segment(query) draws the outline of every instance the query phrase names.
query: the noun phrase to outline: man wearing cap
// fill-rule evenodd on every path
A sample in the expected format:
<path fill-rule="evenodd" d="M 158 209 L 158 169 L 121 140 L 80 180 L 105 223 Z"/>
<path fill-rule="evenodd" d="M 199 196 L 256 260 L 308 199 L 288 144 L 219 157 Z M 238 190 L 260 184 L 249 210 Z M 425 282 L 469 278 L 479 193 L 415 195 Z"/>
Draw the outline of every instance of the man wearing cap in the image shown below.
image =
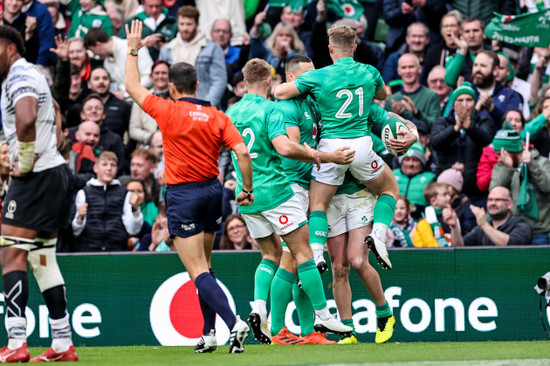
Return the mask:
<path fill-rule="evenodd" d="M 450 103 L 452 107 L 446 117 L 439 118 L 434 125 L 431 132 L 431 146 L 437 153 L 438 162 L 436 175 L 451 167 L 455 162 L 461 162 L 465 165 L 464 174 L 464 183 L 463 192 L 476 202 L 476 198 L 484 196 L 476 184 L 476 178 L 477 166 L 482 153 L 482 149 L 491 142 L 496 130 L 493 122 L 489 117 L 480 115 L 475 109 L 476 95 L 469 82 L 465 82 L 451 94 Z"/>
<path fill-rule="evenodd" d="M 426 163 L 425 150 L 424 146 L 418 142 L 411 146 L 405 155 L 399 157 L 400 168 L 392 170 L 395 176 L 398 184 L 400 194 L 406 196 L 416 208 L 416 212 L 422 212 L 424 207 L 428 204 L 424 198 L 423 191 L 424 187 L 429 183 L 434 180 L 435 174 L 425 170 Z"/>
<path fill-rule="evenodd" d="M 422 68 L 419 60 L 416 55 L 409 53 L 405 53 L 399 58 L 397 71 L 403 82 L 403 88 L 399 91 L 387 98 L 385 104 L 385 109 L 396 113 L 408 119 L 419 119 L 425 121 L 428 125 L 430 129 L 433 125 L 435 120 L 441 116 L 441 112 L 438 95 L 433 91 L 426 87 L 420 84 L 420 75 Z"/>
<path fill-rule="evenodd" d="M 515 130 L 499 130 L 493 141 L 494 150 L 500 153 L 499 160 L 495 166 L 491 178 L 490 189 L 497 186 L 503 186 L 511 190 L 513 198 L 513 213 L 523 217 L 531 226 L 533 230 L 533 244 L 549 244 L 550 220 L 550 160 L 540 155 L 536 149 L 524 150 L 522 140 Z M 532 185 L 535 195 L 537 212 L 529 212 L 518 207 L 518 202 L 521 190 L 521 184 L 525 177 L 525 164 L 527 168 L 527 185 Z"/>
<path fill-rule="evenodd" d="M 496 186 L 491 189 L 488 197 L 487 206 L 487 213 L 483 207 L 470 206 L 476 217 L 477 227 L 463 237 L 461 233 L 456 214 L 452 209 L 448 208 L 443 210 L 443 219 L 445 223 L 451 227 L 451 243 L 453 247 L 458 246 L 486 246 L 527 245 L 531 243 L 531 235 L 532 231 L 528 222 L 524 219 L 512 213 L 512 195 L 507 188 L 500 186 Z M 489 213 L 490 219 L 486 218 Z"/>

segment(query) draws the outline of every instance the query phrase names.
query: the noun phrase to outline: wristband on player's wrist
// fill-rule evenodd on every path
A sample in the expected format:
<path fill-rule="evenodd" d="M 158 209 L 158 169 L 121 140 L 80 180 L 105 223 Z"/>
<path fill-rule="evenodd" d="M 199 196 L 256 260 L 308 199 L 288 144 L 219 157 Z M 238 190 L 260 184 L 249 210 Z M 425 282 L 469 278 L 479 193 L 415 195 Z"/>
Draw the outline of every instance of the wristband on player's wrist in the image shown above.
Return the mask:
<path fill-rule="evenodd" d="M 242 192 L 248 195 L 252 194 L 253 193 L 253 189 L 252 189 L 249 191 L 242 189 Z"/>

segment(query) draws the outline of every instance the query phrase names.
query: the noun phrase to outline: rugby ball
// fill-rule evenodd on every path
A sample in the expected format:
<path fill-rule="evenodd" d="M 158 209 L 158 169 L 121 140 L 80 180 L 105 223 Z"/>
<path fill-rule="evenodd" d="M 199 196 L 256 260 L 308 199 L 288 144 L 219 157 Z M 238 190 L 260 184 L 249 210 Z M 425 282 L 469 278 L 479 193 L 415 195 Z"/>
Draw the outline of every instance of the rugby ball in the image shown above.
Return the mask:
<path fill-rule="evenodd" d="M 405 131 L 410 132 L 410 130 L 406 124 L 400 119 L 396 117 L 392 117 L 387 120 L 383 126 L 381 134 L 381 139 L 385 147 L 388 152 L 395 156 L 400 156 L 406 153 L 405 151 L 398 153 L 390 147 L 389 143 L 391 138 L 398 139 L 401 137 L 396 133 L 399 131 Z"/>

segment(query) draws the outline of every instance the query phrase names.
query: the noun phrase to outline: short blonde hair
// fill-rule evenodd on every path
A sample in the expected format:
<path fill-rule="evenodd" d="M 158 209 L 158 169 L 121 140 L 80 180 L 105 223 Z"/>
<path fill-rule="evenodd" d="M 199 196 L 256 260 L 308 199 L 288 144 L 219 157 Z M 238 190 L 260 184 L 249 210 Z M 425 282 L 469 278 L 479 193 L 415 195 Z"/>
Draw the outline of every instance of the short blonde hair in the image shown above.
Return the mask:
<path fill-rule="evenodd" d="M 262 59 L 258 58 L 253 58 L 246 63 L 242 70 L 244 78 L 248 83 L 254 83 L 268 79 L 271 75 L 271 68 L 270 64 L 266 61 Z"/>
<path fill-rule="evenodd" d="M 339 51 L 343 52 L 352 51 L 355 44 L 356 36 L 355 31 L 350 27 L 346 25 L 340 24 L 338 25 L 334 25 L 328 30 L 329 42 L 331 46 Z"/>
<path fill-rule="evenodd" d="M 290 44 L 290 48 L 298 54 L 305 54 L 306 52 L 305 46 L 299 37 L 298 33 L 295 30 L 291 25 L 281 22 L 279 22 L 275 27 L 269 37 L 265 41 L 266 46 L 269 48 L 272 53 L 278 57 L 281 57 L 275 49 L 275 41 L 277 36 L 281 31 L 285 30 L 289 32 L 292 36 L 292 40 Z"/>
<path fill-rule="evenodd" d="M 114 161 L 116 165 L 117 163 L 118 165 L 118 159 L 115 153 L 110 151 L 104 151 L 100 153 L 95 162 L 95 163 L 97 166 L 100 162 L 101 161 L 105 160 Z"/>

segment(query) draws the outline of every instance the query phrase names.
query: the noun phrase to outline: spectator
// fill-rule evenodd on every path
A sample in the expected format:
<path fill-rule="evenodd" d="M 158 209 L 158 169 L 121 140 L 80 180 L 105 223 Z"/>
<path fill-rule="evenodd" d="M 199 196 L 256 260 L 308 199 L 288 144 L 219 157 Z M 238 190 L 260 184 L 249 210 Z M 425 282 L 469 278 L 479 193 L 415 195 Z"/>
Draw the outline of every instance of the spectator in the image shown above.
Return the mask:
<path fill-rule="evenodd" d="M 286 76 L 284 70 L 287 59 L 297 54 L 306 54 L 305 47 L 292 26 L 281 22 L 275 26 L 270 36 L 263 43 L 260 28 L 265 19 L 265 12 L 260 12 L 255 18 L 254 25 L 250 32 L 251 39 L 250 52 L 250 58 L 258 57 L 267 61 L 273 68 L 282 81 L 285 81 Z"/>
<path fill-rule="evenodd" d="M 448 60 L 445 66 L 447 71 L 445 78 L 445 82 L 452 87 L 456 86 L 459 76 L 463 76 L 466 81 L 472 82 L 472 71 L 474 59 L 478 54 L 485 49 L 484 42 L 484 23 L 478 18 L 473 17 L 463 20 L 461 27 L 461 35 L 460 39 L 455 33 L 450 33 L 454 43 L 459 47 L 454 57 Z"/>
<path fill-rule="evenodd" d="M 139 245 L 146 234 L 150 236 L 152 228 L 152 224 L 156 221 L 156 217 L 147 217 L 148 212 L 146 212 L 147 208 L 145 204 L 145 189 L 143 183 L 139 180 L 130 179 L 125 185 L 127 191 L 137 196 L 136 206 L 138 205 L 143 216 L 143 224 L 140 231 L 136 234 L 130 235 L 128 242 L 129 246 L 135 251 L 139 250 Z M 157 208 L 155 206 L 153 211 L 158 212 Z"/>
<path fill-rule="evenodd" d="M 156 166 L 154 174 L 158 181 L 158 174 L 160 171 L 164 171 L 165 167 L 164 162 L 164 149 L 162 135 L 161 131 L 155 131 L 152 135 L 150 139 L 149 143 L 147 147 L 149 151 L 153 154 L 156 160 Z M 158 183 L 162 186 L 165 184 Z"/>
<path fill-rule="evenodd" d="M 107 0 L 107 3 L 112 3 L 119 6 L 122 11 L 123 15 L 123 20 L 129 19 L 135 15 L 137 10 L 139 7 L 139 1 L 137 0 Z M 181 1 L 183 0 L 177 0 L 179 1 L 177 2 Z"/>
<path fill-rule="evenodd" d="M 472 201 L 483 198 L 482 192 L 477 188 L 476 179 L 477 166 L 482 153 L 482 149 L 490 143 L 495 133 L 494 122 L 488 117 L 482 116 L 475 110 L 476 96 L 475 91 L 468 82 L 464 82 L 461 86 L 454 91 L 449 102 L 452 107 L 451 113 L 446 117 L 440 117 L 434 125 L 431 131 L 431 146 L 437 153 L 438 162 L 436 175 L 451 167 L 454 163 L 459 162 L 464 163 L 464 184 L 463 191 Z"/>
<path fill-rule="evenodd" d="M 516 77 L 516 73 L 507 55 L 503 52 L 499 52 L 497 55 L 499 60 L 499 64 L 497 67 L 497 74 L 495 78 L 497 82 L 515 91 L 521 99 L 522 113 L 525 118 L 529 117 L 530 110 L 528 101 L 530 96 L 530 84 L 526 81 Z"/>
<path fill-rule="evenodd" d="M 443 42 L 433 45 L 427 50 L 424 61 L 422 84 L 426 85 L 428 82 L 429 73 L 437 66 L 446 67 L 447 62 L 456 55 L 456 53 L 458 46 L 455 42 L 454 39 L 459 36 L 462 19 L 462 15 L 456 10 L 452 10 L 442 17 L 440 26 Z"/>
<path fill-rule="evenodd" d="M 384 81 L 388 83 L 393 80 L 402 78 L 398 70 L 399 65 L 398 64 L 401 57 L 407 53 L 411 53 L 416 56 L 421 68 L 424 63 L 424 58 L 428 45 L 430 41 L 428 29 L 425 24 L 418 22 L 408 26 L 407 30 L 406 43 L 401 46 L 398 50 L 390 54 L 385 62 L 382 74 Z M 422 67 L 419 73 L 419 75 L 422 71 Z"/>
<path fill-rule="evenodd" d="M 510 189 L 514 198 L 513 213 L 523 217 L 528 222 L 533 230 L 533 244 L 549 244 L 550 220 L 550 160 L 540 155 L 536 149 L 531 150 L 527 149 L 523 150 L 522 142 L 516 131 L 501 130 L 495 137 L 493 144 L 496 150 L 500 150 L 499 160 L 495 166 L 491 177 L 490 190 L 496 186 L 502 186 Z M 527 202 L 519 208 L 520 193 L 527 194 Z M 523 193 L 521 188 L 523 181 L 527 180 L 524 187 Z"/>
<path fill-rule="evenodd" d="M 97 123 L 89 121 L 84 121 L 79 125 L 75 135 L 77 142 L 72 144 L 69 156 L 68 165 L 74 176 L 75 180 L 74 184 L 77 189 L 82 189 L 88 180 L 94 177 L 94 167 L 98 151 L 95 150 L 98 144 L 100 135 L 100 128 Z"/>
<path fill-rule="evenodd" d="M 146 190 L 146 203 L 153 201 L 157 206 L 159 201 L 161 201 L 161 189 L 153 174 L 156 166 L 156 158 L 150 150 L 144 149 L 136 149 L 132 154 L 130 166 L 130 174 L 132 179 L 138 179 L 143 182 Z"/>
<path fill-rule="evenodd" d="M 161 47 L 175 37 L 178 30 L 177 20 L 171 16 L 163 14 L 163 0 L 144 0 L 142 3 L 143 11 L 124 22 L 129 28 L 133 20 L 140 20 L 143 22 L 142 37 L 145 38 L 149 36 L 146 46 L 148 47 L 150 55 L 153 60 L 158 60 Z M 119 38 L 126 39 L 127 36 L 125 27 L 123 26 L 118 36 Z"/>
<path fill-rule="evenodd" d="M 78 191 L 75 201 L 76 213 L 72 223 L 73 233 L 78 239 L 77 251 L 81 252 L 96 251 L 126 251 L 128 247 L 128 234 L 134 235 L 139 232 L 143 223 L 143 216 L 140 211 L 137 195 L 129 192 L 115 178 L 117 171 L 117 158 L 115 154 L 107 151 L 100 154 L 94 166 L 97 178 L 92 178 L 83 190 Z"/>
<path fill-rule="evenodd" d="M 460 223 L 461 232 L 465 234 L 471 231 L 476 224 L 475 217 L 469 208 L 471 203 L 468 197 L 462 193 L 463 183 L 463 176 L 464 166 L 461 162 L 453 165 L 453 167 L 444 171 L 438 176 L 436 181 L 439 183 L 446 184 L 449 191 L 450 197 L 451 208 L 455 211 Z"/>
<path fill-rule="evenodd" d="M 175 251 L 174 241 L 169 234 L 168 225 L 168 220 L 166 210 L 166 206 L 164 202 L 160 202 L 158 208 L 158 215 L 149 233 L 144 235 L 139 244 L 138 251 Z"/>
<path fill-rule="evenodd" d="M 438 95 L 439 99 L 439 104 L 441 112 L 443 113 L 448 102 L 451 91 L 451 88 L 446 84 L 444 79 L 446 71 L 444 67 L 437 65 L 429 72 L 427 79 L 427 83 L 428 87 L 432 90 Z"/>
<path fill-rule="evenodd" d="M 451 238 L 452 246 L 487 246 L 526 245 L 531 243 L 532 231 L 529 223 L 522 218 L 515 215 L 511 212 L 513 204 L 511 192 L 507 188 L 500 186 L 495 186 L 490 190 L 487 202 L 487 214 L 483 207 L 470 206 L 472 211 L 475 215 L 477 226 L 470 232 L 464 236 L 461 233 L 455 211 L 451 209 L 444 209 L 443 214 L 445 223 L 451 227 Z M 486 218 L 488 213 L 490 219 Z"/>
<path fill-rule="evenodd" d="M 92 69 L 89 57 L 85 47 L 83 38 L 76 37 L 68 40 L 69 46 L 69 57 L 70 63 L 78 67 L 80 71 L 80 77 L 84 87 L 90 76 Z"/>
<path fill-rule="evenodd" d="M 124 93 L 125 98 L 128 98 L 125 88 L 125 70 L 128 47 L 126 40 L 115 37 L 110 37 L 102 28 L 93 28 L 84 36 L 84 46 L 96 56 L 103 60 L 104 66 L 111 78 L 112 90 L 116 90 Z M 151 69 L 153 62 L 146 48 L 143 48 L 138 51 L 139 55 L 139 67 L 141 84 L 148 88 L 152 85 L 150 77 Z"/>
<path fill-rule="evenodd" d="M 403 37 L 407 26 L 416 21 L 421 22 L 428 25 L 429 31 L 429 36 L 434 43 L 438 43 L 440 38 L 438 33 L 440 21 L 446 10 L 444 2 L 440 1 L 412 0 L 413 1 L 390 0 L 383 0 L 384 19 L 390 27 L 386 41 L 388 52 L 393 52 L 397 50 L 403 42 Z"/>
<path fill-rule="evenodd" d="M 476 183 L 479 189 L 483 192 L 488 192 L 492 173 L 494 167 L 499 160 L 500 148 L 496 152 L 492 143 L 484 148 L 479 162 L 476 177 Z M 525 123 L 522 113 L 516 109 L 510 109 L 505 115 L 502 130 L 516 131 L 519 135 L 523 131 Z"/>
<path fill-rule="evenodd" d="M 253 249 L 254 239 L 250 235 L 244 220 L 240 214 L 232 214 L 225 219 L 222 235 L 220 242 L 220 249 L 225 250 L 240 250 Z"/>
<path fill-rule="evenodd" d="M 396 202 L 395 214 L 390 225 L 394 238 L 393 242 L 389 245 L 392 247 L 414 247 L 412 235 L 416 228 L 416 223 L 412 218 L 410 214 L 411 208 L 411 203 L 405 196 L 399 195 Z"/>
<path fill-rule="evenodd" d="M 527 132 L 529 132 L 531 141 L 542 156 L 550 158 L 550 126 L 549 122 L 550 118 L 550 96 L 544 96 L 537 104 L 531 115 L 535 117 L 530 122 L 525 125 L 525 131 L 521 134 L 524 139 Z"/>
<path fill-rule="evenodd" d="M 199 85 L 196 94 L 196 98 L 208 101 L 213 105 L 219 107 L 223 95 L 227 84 L 227 76 L 224 55 L 220 47 L 215 43 L 206 39 L 206 35 L 198 30 L 199 11 L 193 6 L 183 6 L 178 11 L 178 32 L 175 38 L 161 48 L 159 59 L 166 61 L 171 64 L 185 62 L 195 66 Z M 138 65 L 140 71 L 142 71 L 141 65 Z"/>
<path fill-rule="evenodd" d="M 117 157 L 118 165 L 117 171 L 122 174 L 126 166 L 126 161 L 124 160 L 125 154 L 125 147 L 119 135 L 113 132 L 102 123 L 105 117 L 105 109 L 101 97 L 95 94 L 90 94 L 84 101 L 82 105 L 82 110 L 80 114 L 81 120 L 94 122 L 100 126 L 100 137 L 96 147 L 100 151 L 111 151 L 115 153 Z"/>
<path fill-rule="evenodd" d="M 247 28 L 245 21 L 245 15 L 244 7 L 247 5 L 241 0 L 194 0 L 196 1 L 186 0 L 187 4 L 195 3 L 195 5 L 200 14 L 199 24 L 199 28 L 204 34 L 208 34 L 212 28 L 214 21 L 220 18 L 225 18 L 230 21 L 233 35 L 232 34 L 231 42 L 235 45 L 241 45 L 244 43 L 244 39 Z"/>
<path fill-rule="evenodd" d="M 396 113 L 409 120 L 414 119 L 422 120 L 427 123 L 430 129 L 433 125 L 436 119 L 440 117 L 441 113 L 438 95 L 433 91 L 424 86 L 420 85 L 419 76 L 421 72 L 421 67 L 418 59 L 414 54 L 406 53 L 399 57 L 398 72 L 403 81 L 403 88 L 398 92 L 388 97 L 385 103 L 385 109 Z"/>
<path fill-rule="evenodd" d="M 123 93 L 117 91 L 114 93 L 109 92 L 111 85 L 111 79 L 109 74 L 106 69 L 99 67 L 93 70 L 87 83 L 89 93 L 93 93 L 99 96 L 104 104 L 105 114 L 103 125 L 124 139 L 124 135 L 128 132 L 131 108 L 129 104 L 119 98 L 124 98 Z M 69 110 L 68 120 L 74 122 L 82 108 L 80 104 L 74 103 Z"/>
<path fill-rule="evenodd" d="M 296 10 L 298 11 L 293 12 L 291 6 L 285 6 L 282 11 L 280 17 L 280 21 L 293 27 L 296 33 L 304 45 L 306 49 L 306 53 L 308 56 L 312 55 L 311 44 L 311 38 L 312 32 L 308 30 L 303 27 L 305 21 L 304 14 L 304 9 Z M 362 28 L 365 29 L 366 27 Z"/>
<path fill-rule="evenodd" d="M 55 36 L 62 35 L 66 35 L 68 31 L 70 26 L 70 22 L 65 21 L 64 15 L 60 12 L 60 4 L 59 0 L 42 0 L 41 2 L 46 6 L 52 18 L 52 22 L 54 26 L 54 30 Z"/>
<path fill-rule="evenodd" d="M 26 16 L 35 17 L 37 21 L 36 29 L 36 33 L 38 37 L 38 56 L 36 60 L 36 63 L 44 74 L 51 79 L 48 67 L 56 64 L 56 57 L 49 50 L 55 47 L 54 39 L 55 35 L 55 31 L 52 18 L 46 6 L 36 0 L 24 0 L 23 12 L 24 12 Z"/>
<path fill-rule="evenodd" d="M 137 148 L 143 148 L 147 146 L 154 132 L 158 130 L 158 127 L 156 121 L 142 110 L 137 104 L 133 104 L 131 111 L 130 120 L 129 136 L 137 143 Z M 168 78 L 170 65 L 166 61 L 156 60 L 153 65 L 151 76 L 153 83 L 152 93 L 165 99 L 170 99 L 169 86 L 169 80 Z"/>
<path fill-rule="evenodd" d="M 22 14 L 23 4 L 23 0 L 5 0 L 3 8 L 3 13 L 2 24 L 15 29 L 19 32 L 24 41 L 25 49 L 25 58 L 28 62 L 37 63 L 39 44 L 39 38 L 37 32 L 37 18 L 23 13 Z"/>
<path fill-rule="evenodd" d="M 105 8 L 106 12 L 110 19 L 113 26 L 113 36 L 119 36 L 119 32 L 121 31 L 124 21 L 124 17 L 123 12 L 120 6 L 113 2 L 109 2 L 105 4 Z"/>
<path fill-rule="evenodd" d="M 113 35 L 113 26 L 108 14 L 102 4 L 103 0 L 61 0 L 62 4 L 67 5 L 72 14 L 71 25 L 67 34 L 67 38 L 79 37 L 83 37 L 93 28 L 103 29 L 109 37 Z"/>
<path fill-rule="evenodd" d="M 446 184 L 432 182 L 425 187 L 423 191 L 426 201 L 430 204 L 425 208 L 424 215 L 425 218 L 418 222 L 416 229 L 413 233 L 413 243 L 415 247 L 447 247 L 451 246 L 451 240 L 450 235 L 451 229 L 443 220 L 442 213 L 444 209 L 450 207 L 450 195 Z"/>
<path fill-rule="evenodd" d="M 428 203 L 425 199 L 423 193 L 425 186 L 435 179 L 435 174 L 425 170 L 426 159 L 424 146 L 417 142 L 410 148 L 405 155 L 399 157 L 400 168 L 393 170 L 399 189 L 400 194 L 406 197 L 416 208 L 412 211 L 416 211 L 418 217 Z"/>

